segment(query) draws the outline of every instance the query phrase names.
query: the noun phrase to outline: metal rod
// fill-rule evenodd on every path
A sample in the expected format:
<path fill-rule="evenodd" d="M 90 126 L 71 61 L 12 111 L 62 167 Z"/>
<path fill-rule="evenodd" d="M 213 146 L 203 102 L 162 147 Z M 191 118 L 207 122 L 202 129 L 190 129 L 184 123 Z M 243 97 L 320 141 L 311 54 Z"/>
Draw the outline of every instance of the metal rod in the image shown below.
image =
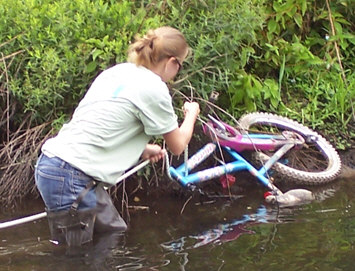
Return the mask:
<path fill-rule="evenodd" d="M 33 221 L 47 216 L 47 213 L 45 212 L 44 212 L 37 214 L 33 215 L 18 219 L 5 222 L 0 223 L 0 229 L 2 229 L 17 225 Z"/>
<path fill-rule="evenodd" d="M 270 157 L 270 158 L 263 166 L 260 170 L 259 173 L 265 175 L 268 170 L 277 162 L 280 160 L 283 155 L 295 146 L 295 144 L 291 143 L 290 144 L 286 144 L 282 147 Z"/>
<path fill-rule="evenodd" d="M 5 222 L 1 222 L 0 225 L 0 229 L 2 229 L 22 224 L 36 220 L 43 218 L 47 216 L 47 212 L 43 212 L 37 214 L 17 219 Z M 116 180 L 116 184 L 117 184 L 137 171 L 145 166 L 149 163 L 149 159 L 147 159 L 124 174 L 122 175 Z"/>
<path fill-rule="evenodd" d="M 117 179 L 115 184 L 117 184 L 134 173 L 147 165 L 150 161 L 151 160 L 147 159 L 136 166 L 122 175 Z"/>

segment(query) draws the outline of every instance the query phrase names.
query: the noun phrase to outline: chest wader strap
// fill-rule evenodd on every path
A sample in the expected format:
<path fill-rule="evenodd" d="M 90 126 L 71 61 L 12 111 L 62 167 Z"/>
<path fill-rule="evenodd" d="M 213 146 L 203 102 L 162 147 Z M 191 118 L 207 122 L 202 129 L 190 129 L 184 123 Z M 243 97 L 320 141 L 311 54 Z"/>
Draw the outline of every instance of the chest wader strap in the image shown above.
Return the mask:
<path fill-rule="evenodd" d="M 91 180 L 87 185 L 80 193 L 76 200 L 74 201 L 69 210 L 69 212 L 71 215 L 75 215 L 78 209 L 78 207 L 80 203 L 86 195 L 93 187 L 97 186 L 97 182 L 95 180 Z"/>
<path fill-rule="evenodd" d="M 47 213 L 52 242 L 58 244 L 62 244 L 66 243 L 70 247 L 77 247 L 89 242 L 93 240 L 93 230 L 97 212 L 97 208 L 78 210 L 79 204 L 91 189 L 97 185 L 97 181 L 91 180 L 87 185 L 80 193 L 76 200 L 74 201 L 69 210 L 59 211 L 57 212 L 47 211 Z"/>

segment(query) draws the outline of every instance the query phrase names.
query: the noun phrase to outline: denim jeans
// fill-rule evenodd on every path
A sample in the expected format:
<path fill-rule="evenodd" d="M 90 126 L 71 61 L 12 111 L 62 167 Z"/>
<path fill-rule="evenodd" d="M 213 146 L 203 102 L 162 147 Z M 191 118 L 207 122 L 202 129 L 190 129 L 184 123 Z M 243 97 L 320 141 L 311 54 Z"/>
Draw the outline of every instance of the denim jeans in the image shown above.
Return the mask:
<path fill-rule="evenodd" d="M 60 211 L 69 209 L 72 203 L 76 200 L 80 193 L 92 179 L 92 178 L 81 171 L 73 167 L 68 163 L 57 157 L 51 158 L 43 154 L 41 154 L 37 162 L 35 170 L 35 180 L 39 191 L 48 211 Z M 94 187 L 85 196 L 81 202 L 78 209 L 96 208 L 96 195 Z"/>

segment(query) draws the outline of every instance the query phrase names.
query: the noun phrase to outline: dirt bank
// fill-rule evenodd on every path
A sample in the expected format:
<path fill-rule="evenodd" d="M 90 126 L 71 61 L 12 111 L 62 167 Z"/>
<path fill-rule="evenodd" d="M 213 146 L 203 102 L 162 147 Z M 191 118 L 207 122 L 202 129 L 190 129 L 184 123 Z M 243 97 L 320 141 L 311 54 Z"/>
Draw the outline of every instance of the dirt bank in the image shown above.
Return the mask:
<path fill-rule="evenodd" d="M 355 148 L 353 149 L 351 149 L 344 152 L 339 152 L 343 164 L 342 171 L 340 177 L 345 178 L 355 178 Z"/>

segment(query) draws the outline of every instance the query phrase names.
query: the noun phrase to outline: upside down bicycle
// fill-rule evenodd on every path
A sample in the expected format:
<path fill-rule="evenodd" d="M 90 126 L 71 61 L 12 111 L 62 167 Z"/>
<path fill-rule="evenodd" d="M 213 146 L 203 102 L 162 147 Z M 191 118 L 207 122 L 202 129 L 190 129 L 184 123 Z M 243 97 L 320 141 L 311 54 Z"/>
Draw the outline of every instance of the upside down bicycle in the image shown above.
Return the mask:
<path fill-rule="evenodd" d="M 169 166 L 168 173 L 171 178 L 178 181 L 184 187 L 192 187 L 202 182 L 239 171 L 247 170 L 254 176 L 269 190 L 275 195 L 283 194 L 270 180 L 269 173 L 271 169 L 280 175 L 297 183 L 309 185 L 325 184 L 333 180 L 339 175 L 341 168 L 341 160 L 336 150 L 326 139 L 316 132 L 305 126 L 288 118 L 273 114 L 257 112 L 244 115 L 238 120 L 238 127 L 234 127 L 208 114 L 209 120 L 203 124 L 203 132 L 212 140 L 177 167 Z M 194 172 L 194 169 L 215 152 L 224 150 L 231 158 L 228 162 L 218 159 L 220 165 Z M 255 157 L 261 166 L 253 164 L 242 155 L 245 150 L 255 152 Z"/>

